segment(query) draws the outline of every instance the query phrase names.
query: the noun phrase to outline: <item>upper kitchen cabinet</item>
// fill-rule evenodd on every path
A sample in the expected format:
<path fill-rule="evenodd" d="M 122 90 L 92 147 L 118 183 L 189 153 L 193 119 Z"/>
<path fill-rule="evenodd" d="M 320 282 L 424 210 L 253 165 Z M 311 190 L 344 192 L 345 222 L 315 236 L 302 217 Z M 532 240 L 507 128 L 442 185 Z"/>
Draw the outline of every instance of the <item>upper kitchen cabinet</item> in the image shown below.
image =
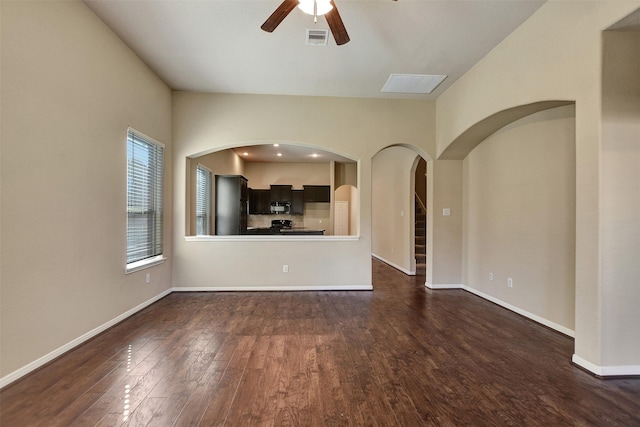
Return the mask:
<path fill-rule="evenodd" d="M 304 185 L 304 202 L 330 202 L 331 193 L 330 186 L 318 185 Z"/>
<path fill-rule="evenodd" d="M 247 178 L 239 175 L 216 175 L 216 180 L 215 229 L 216 235 L 235 235 L 246 234 L 248 215 L 247 209 L 248 201 L 247 199 L 248 195 Z"/>
<path fill-rule="evenodd" d="M 249 214 L 253 215 L 258 214 L 270 214 L 271 195 L 271 191 L 267 189 L 249 189 Z"/>
<path fill-rule="evenodd" d="M 271 203 L 292 203 L 292 185 L 270 185 L 270 199 Z"/>
<path fill-rule="evenodd" d="M 304 190 L 292 190 L 292 195 L 291 214 L 296 215 L 304 215 Z"/>

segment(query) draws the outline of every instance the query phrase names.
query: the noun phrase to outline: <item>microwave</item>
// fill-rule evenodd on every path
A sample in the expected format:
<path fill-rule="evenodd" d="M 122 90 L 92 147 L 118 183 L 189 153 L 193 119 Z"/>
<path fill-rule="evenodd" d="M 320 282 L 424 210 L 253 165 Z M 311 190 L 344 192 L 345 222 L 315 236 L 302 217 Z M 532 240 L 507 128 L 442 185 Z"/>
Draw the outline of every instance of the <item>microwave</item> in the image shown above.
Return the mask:
<path fill-rule="evenodd" d="M 290 214 L 290 203 L 286 202 L 272 202 L 270 206 L 270 213 L 273 214 Z"/>

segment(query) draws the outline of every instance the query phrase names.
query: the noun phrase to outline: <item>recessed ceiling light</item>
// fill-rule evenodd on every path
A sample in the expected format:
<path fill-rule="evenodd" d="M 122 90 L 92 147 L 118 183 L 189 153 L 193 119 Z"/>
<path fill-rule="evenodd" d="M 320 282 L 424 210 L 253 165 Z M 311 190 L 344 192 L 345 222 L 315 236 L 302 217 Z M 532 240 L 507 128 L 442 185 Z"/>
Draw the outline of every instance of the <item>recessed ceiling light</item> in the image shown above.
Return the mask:
<path fill-rule="evenodd" d="M 280 157 L 282 156 L 282 153 L 277 153 L 277 156 Z"/>
<path fill-rule="evenodd" d="M 391 93 L 402 93 L 425 94 L 431 93 L 447 76 L 445 75 L 432 75 L 410 74 L 391 74 L 380 92 Z"/>
<path fill-rule="evenodd" d="M 245 156 L 248 156 L 250 154 L 247 152 L 243 152 L 244 157 Z"/>
<path fill-rule="evenodd" d="M 312 155 L 311 153 L 311 157 L 317 158 L 319 155 L 317 153 L 313 153 Z"/>
<path fill-rule="evenodd" d="M 279 144 L 277 143 L 272 145 L 275 147 L 279 147 Z"/>

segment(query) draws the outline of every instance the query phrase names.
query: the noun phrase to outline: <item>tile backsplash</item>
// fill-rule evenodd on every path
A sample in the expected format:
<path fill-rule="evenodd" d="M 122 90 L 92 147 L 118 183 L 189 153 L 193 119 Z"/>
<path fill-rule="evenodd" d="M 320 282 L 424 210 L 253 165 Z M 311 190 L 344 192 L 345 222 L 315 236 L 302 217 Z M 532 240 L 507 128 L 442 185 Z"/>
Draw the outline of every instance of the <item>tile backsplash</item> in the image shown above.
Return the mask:
<path fill-rule="evenodd" d="M 304 226 L 304 217 L 300 215 L 272 214 L 274 215 L 249 215 L 247 222 L 248 227 L 267 228 L 271 226 L 272 220 L 282 219 L 291 220 L 292 222 L 292 227 L 300 228 Z"/>

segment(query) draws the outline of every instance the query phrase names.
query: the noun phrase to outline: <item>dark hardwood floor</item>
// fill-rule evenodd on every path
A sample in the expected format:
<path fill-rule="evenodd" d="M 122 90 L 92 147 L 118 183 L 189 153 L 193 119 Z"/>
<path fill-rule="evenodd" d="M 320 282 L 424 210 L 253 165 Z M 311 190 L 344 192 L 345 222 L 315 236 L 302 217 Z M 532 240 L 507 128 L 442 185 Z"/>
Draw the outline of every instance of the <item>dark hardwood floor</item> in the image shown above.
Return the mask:
<path fill-rule="evenodd" d="M 640 426 L 640 380 L 599 380 L 570 364 L 574 341 L 462 290 L 426 290 L 423 277 L 409 277 L 374 259 L 374 292 L 174 293 L 0 392 L 0 426 L 180 426 L 189 425 L 212 426 L 349 426 Z"/>

